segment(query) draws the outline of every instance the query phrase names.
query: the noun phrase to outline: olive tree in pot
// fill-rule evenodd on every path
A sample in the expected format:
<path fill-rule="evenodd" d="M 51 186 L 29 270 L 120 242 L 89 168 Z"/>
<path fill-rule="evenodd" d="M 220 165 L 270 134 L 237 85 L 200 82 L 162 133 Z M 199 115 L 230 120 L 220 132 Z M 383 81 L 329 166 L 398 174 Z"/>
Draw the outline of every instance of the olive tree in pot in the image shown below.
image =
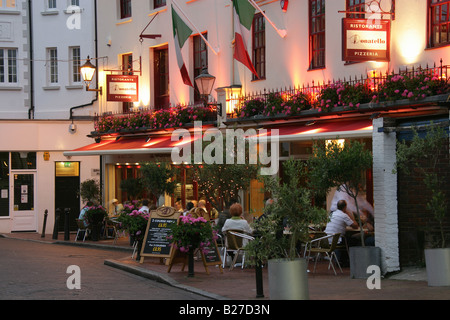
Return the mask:
<path fill-rule="evenodd" d="M 450 286 L 450 249 L 447 244 L 446 239 L 448 236 L 444 227 L 446 219 L 450 217 L 448 204 L 449 194 L 445 191 L 448 184 L 450 171 L 449 164 L 449 139 L 448 135 L 443 128 L 436 125 L 433 125 L 426 130 L 425 136 L 421 138 L 417 130 L 413 130 L 413 138 L 411 142 L 402 141 L 398 143 L 397 150 L 397 169 L 401 170 L 406 174 L 413 174 L 422 179 L 426 190 L 423 194 L 428 194 L 429 198 L 426 204 L 427 210 L 432 213 L 434 220 L 438 222 L 439 230 L 429 230 L 428 244 L 425 250 L 425 260 L 429 286 Z"/>
<path fill-rule="evenodd" d="M 381 265 L 381 249 L 377 247 L 370 247 L 365 245 L 365 234 L 360 216 L 360 209 L 358 205 L 358 199 L 366 171 L 372 167 L 373 158 L 370 150 L 366 149 L 365 144 L 356 140 L 352 141 L 346 140 L 343 146 L 336 141 L 325 142 L 325 141 L 315 143 L 312 157 L 308 160 L 308 165 L 311 170 L 311 177 L 310 181 L 311 185 L 321 189 L 329 191 L 331 188 L 335 188 L 339 191 L 347 193 L 353 200 L 355 204 L 357 218 L 360 229 L 361 246 L 350 247 L 349 251 L 350 265 L 350 274 L 352 278 L 368 278 L 367 268 L 372 265 Z"/>
<path fill-rule="evenodd" d="M 290 159 L 284 163 L 284 169 L 285 177 L 283 182 L 278 177 L 268 176 L 261 176 L 267 191 L 271 193 L 275 201 L 271 206 L 271 213 L 255 222 L 253 226 L 258 237 L 256 241 L 250 241 L 246 248 L 250 257 L 250 263 L 255 265 L 262 262 L 268 261 L 270 298 L 274 300 L 308 300 L 309 296 L 306 258 L 299 258 L 299 243 L 308 241 L 308 228 L 310 224 L 319 224 L 327 221 L 327 212 L 323 209 L 311 205 L 314 194 L 312 190 L 305 187 L 307 170 L 304 164 L 301 160 Z"/>
<path fill-rule="evenodd" d="M 164 205 L 164 194 L 171 194 L 175 191 L 177 183 L 174 179 L 178 170 L 171 165 L 171 164 L 167 162 L 162 161 L 160 162 L 148 162 L 141 165 L 141 182 L 142 186 L 146 188 L 156 197 L 158 202 L 158 206 Z"/>

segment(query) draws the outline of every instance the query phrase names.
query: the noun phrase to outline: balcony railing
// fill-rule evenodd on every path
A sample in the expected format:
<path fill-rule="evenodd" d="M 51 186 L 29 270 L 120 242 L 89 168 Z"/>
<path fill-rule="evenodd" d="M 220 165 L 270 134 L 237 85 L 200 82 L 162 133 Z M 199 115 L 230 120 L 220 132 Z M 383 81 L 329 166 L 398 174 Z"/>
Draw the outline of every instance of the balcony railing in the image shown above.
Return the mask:
<path fill-rule="evenodd" d="M 430 96 L 447 93 L 449 92 L 449 66 L 444 66 L 441 61 L 441 66 L 406 68 L 395 73 L 386 73 L 382 74 L 375 70 L 359 77 L 340 79 L 317 84 L 313 83 L 309 85 L 295 88 L 286 88 L 282 90 L 272 90 L 231 97 L 230 101 L 235 107 L 234 112 L 226 116 L 230 118 L 251 118 L 257 116 L 265 117 L 297 115 L 303 111 L 315 109 L 319 112 L 327 112 L 339 107 L 345 110 L 356 110 L 362 105 L 368 103 L 380 103 L 405 99 L 413 101 L 418 101 Z"/>

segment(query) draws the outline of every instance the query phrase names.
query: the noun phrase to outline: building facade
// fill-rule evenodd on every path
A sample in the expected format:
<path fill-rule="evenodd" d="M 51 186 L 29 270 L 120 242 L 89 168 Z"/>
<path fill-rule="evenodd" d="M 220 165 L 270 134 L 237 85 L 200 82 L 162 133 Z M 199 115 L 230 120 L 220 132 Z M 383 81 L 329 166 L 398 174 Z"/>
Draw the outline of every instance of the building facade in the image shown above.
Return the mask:
<path fill-rule="evenodd" d="M 86 92 L 78 69 L 83 62 L 80 56 L 95 55 L 95 4 L 91 1 L 78 0 L 64 1 L 0 1 L 0 128 L 2 139 L 0 146 L 1 167 L 0 232 L 43 231 L 44 215 L 48 212 L 46 232 L 51 234 L 54 225 L 56 209 L 70 209 L 70 224 L 73 229 L 82 204 L 79 196 L 80 182 L 91 178 L 99 179 L 99 157 L 65 157 L 62 152 L 75 148 L 81 141 L 90 142 L 87 136 L 93 129 L 93 119 L 96 96 L 93 92 Z M 63 231 L 64 219 L 62 215 L 58 229 Z"/>
<path fill-rule="evenodd" d="M 172 115 L 181 113 L 183 106 L 204 105 L 194 80 L 205 70 L 216 78 L 209 102 L 216 101 L 220 110 L 215 126 L 222 129 L 230 128 L 279 130 L 280 166 L 284 160 L 292 156 L 305 159 L 310 156 L 314 139 L 359 139 L 374 153 L 374 164 L 366 179 L 367 199 L 374 207 L 376 245 L 382 248 L 384 273 L 398 271 L 401 265 L 400 242 L 412 234 L 405 236 L 399 225 L 398 178 L 393 173 L 396 145 L 401 128 L 407 130 L 418 121 L 440 121 L 448 124 L 449 116 L 446 92 L 425 93 L 416 99 L 407 92 L 400 92 L 397 100 L 382 101 L 387 95 L 378 98 L 374 93 L 393 75 L 414 77 L 426 70 L 428 78 L 447 83 L 447 65 L 450 58 L 450 39 L 448 33 L 450 1 L 388 0 L 371 1 L 329 0 L 275 1 L 270 0 L 250 1 L 256 13 L 247 25 L 251 31 L 242 30 L 234 13 L 233 2 L 228 0 L 199 1 L 143 1 L 121 0 L 98 0 L 98 49 L 97 62 L 99 87 L 106 91 L 98 100 L 99 117 L 96 122 L 95 143 L 65 154 L 69 156 L 101 155 L 105 202 L 109 203 L 114 198 L 126 198 L 119 187 L 120 180 L 138 176 L 140 163 L 163 158 L 171 160 L 171 150 L 176 144 L 170 136 L 176 127 L 192 128 L 184 123 L 156 125 L 156 121 L 143 123 L 143 119 L 157 119 L 156 111 L 172 110 Z M 365 86 L 372 95 L 365 100 L 342 101 L 337 88 L 337 102 L 323 98 L 323 89 L 334 88 L 349 83 L 355 87 Z M 112 76 L 136 76 L 133 99 L 113 99 Z M 315 102 L 292 117 L 286 110 L 276 113 L 276 108 L 286 105 L 288 99 L 298 93 L 307 94 Z M 261 186 L 254 182 L 249 193 L 242 198 L 248 211 L 259 212 L 263 205 L 264 195 L 258 192 Z M 197 198 L 201 194 L 187 170 L 175 196 L 184 199 Z M 243 33 L 248 33 L 245 43 L 253 70 L 234 58 Z M 243 102 L 263 100 L 266 108 L 275 96 L 283 100 L 269 109 L 251 114 Z M 178 16 L 190 30 L 174 28 L 173 18 Z M 185 43 L 173 35 L 188 34 Z M 165 204 L 171 204 L 172 199 L 167 195 Z M 188 76 L 192 85 L 186 85 Z M 245 10 L 239 12 L 242 19 Z"/>

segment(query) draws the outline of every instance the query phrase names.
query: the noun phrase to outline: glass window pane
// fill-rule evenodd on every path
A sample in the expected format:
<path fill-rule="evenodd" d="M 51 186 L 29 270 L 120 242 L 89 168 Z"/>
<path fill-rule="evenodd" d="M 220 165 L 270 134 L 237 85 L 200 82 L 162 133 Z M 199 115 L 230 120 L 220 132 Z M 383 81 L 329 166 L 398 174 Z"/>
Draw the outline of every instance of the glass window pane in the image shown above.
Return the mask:
<path fill-rule="evenodd" d="M 12 169 L 15 170 L 21 170 L 25 169 L 32 170 L 36 169 L 36 153 L 34 152 L 12 152 L 11 155 Z"/>

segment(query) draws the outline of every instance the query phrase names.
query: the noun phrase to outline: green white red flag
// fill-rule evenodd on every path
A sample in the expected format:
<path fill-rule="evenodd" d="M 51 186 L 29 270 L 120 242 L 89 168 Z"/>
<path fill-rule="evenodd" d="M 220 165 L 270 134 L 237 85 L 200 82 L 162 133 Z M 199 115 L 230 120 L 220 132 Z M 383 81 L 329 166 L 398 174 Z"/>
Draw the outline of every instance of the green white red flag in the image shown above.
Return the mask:
<path fill-rule="evenodd" d="M 181 50 L 183 47 L 186 41 L 190 36 L 193 32 L 185 22 L 181 19 L 172 6 L 172 15 L 173 29 L 175 48 L 177 58 L 177 62 L 180 69 L 181 74 L 184 84 L 188 85 L 193 87 L 193 85 L 190 78 L 185 64 L 183 58 Z"/>
<path fill-rule="evenodd" d="M 255 13 L 255 9 L 248 0 L 232 0 L 233 4 L 234 18 L 235 42 L 235 47 L 234 58 L 243 64 L 254 74 L 259 77 L 254 67 L 250 57 L 248 53 L 246 44 L 251 35 L 251 29 Z"/>

